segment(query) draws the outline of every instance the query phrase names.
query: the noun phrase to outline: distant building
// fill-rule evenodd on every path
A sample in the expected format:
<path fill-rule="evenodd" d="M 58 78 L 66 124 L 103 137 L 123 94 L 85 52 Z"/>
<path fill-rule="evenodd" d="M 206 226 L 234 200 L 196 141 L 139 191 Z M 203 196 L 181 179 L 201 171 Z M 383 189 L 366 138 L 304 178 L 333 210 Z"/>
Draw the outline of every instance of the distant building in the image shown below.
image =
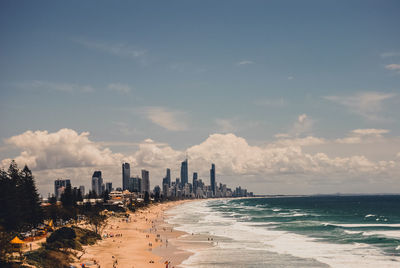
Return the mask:
<path fill-rule="evenodd" d="M 71 185 L 70 180 L 68 179 L 64 180 L 60 179 L 58 179 L 54 181 L 54 194 L 57 199 L 59 199 L 64 191 L 64 189 L 68 186 L 66 185 Z"/>
<path fill-rule="evenodd" d="M 113 182 L 107 182 L 105 188 L 105 189 L 109 194 L 112 190 L 113 192 L 112 183 Z"/>
<path fill-rule="evenodd" d="M 130 164 L 128 163 L 123 163 L 122 166 L 122 188 L 123 190 L 127 190 L 128 188 L 128 181 L 130 178 Z"/>
<path fill-rule="evenodd" d="M 149 175 L 149 171 L 145 170 L 140 171 L 142 172 L 142 189 L 141 189 L 143 193 L 148 192 L 150 195 L 150 184 Z"/>
<path fill-rule="evenodd" d="M 167 184 L 169 188 L 171 185 L 171 175 L 170 170 L 168 167 L 166 170 L 166 178 L 165 176 L 166 181 L 165 181 Z"/>
<path fill-rule="evenodd" d="M 181 179 L 180 177 L 182 187 L 184 187 L 188 182 L 188 161 L 189 160 L 185 159 L 186 160 L 181 163 Z"/>
<path fill-rule="evenodd" d="M 92 180 L 92 191 L 97 192 L 95 193 L 99 196 L 102 194 L 103 190 L 103 182 L 102 175 L 101 171 L 96 171 L 93 173 Z"/>
<path fill-rule="evenodd" d="M 212 166 L 210 170 L 210 178 L 211 190 L 214 196 L 215 194 L 216 189 L 215 178 L 215 164 L 212 164 Z"/>
<path fill-rule="evenodd" d="M 161 194 L 161 189 L 157 184 L 154 188 L 153 192 L 155 193 L 153 194 L 159 198 Z"/>
<path fill-rule="evenodd" d="M 80 187 L 79 185 L 79 189 L 80 191 L 82 196 L 86 195 L 85 194 L 85 186 L 81 185 Z"/>
<path fill-rule="evenodd" d="M 198 182 L 198 176 L 197 172 L 194 172 L 193 175 L 193 183 L 192 181 L 193 187 L 193 192 L 196 193 L 197 186 Z"/>
<path fill-rule="evenodd" d="M 130 179 L 129 177 L 127 188 L 126 190 L 129 190 L 131 192 L 135 192 L 139 193 L 142 192 L 142 182 L 141 178 L 137 177 L 131 177 Z"/>

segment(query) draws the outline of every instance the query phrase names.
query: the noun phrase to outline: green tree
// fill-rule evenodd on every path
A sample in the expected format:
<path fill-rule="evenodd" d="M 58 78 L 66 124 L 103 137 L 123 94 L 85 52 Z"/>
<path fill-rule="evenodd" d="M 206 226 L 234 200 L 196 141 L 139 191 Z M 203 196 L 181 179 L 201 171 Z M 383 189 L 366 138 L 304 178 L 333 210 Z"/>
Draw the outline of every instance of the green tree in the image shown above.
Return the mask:
<path fill-rule="evenodd" d="M 24 212 L 23 219 L 27 227 L 31 228 L 37 225 L 42 222 L 43 222 L 44 214 L 41 206 L 41 202 L 35 185 L 34 178 L 30 169 L 25 165 L 25 166 L 21 173 L 21 183 L 19 191 L 21 200 L 21 206 Z"/>
<path fill-rule="evenodd" d="M 102 211 L 103 209 L 101 205 L 97 204 L 96 205 L 88 207 L 86 207 L 86 214 L 85 214 L 87 222 L 92 228 L 92 229 L 95 233 L 100 235 L 102 231 L 105 227 L 107 223 L 107 217 Z"/>
<path fill-rule="evenodd" d="M 109 193 L 107 190 L 103 192 L 102 195 L 103 200 L 105 203 L 110 199 L 109 194 Z"/>
<path fill-rule="evenodd" d="M 148 204 L 150 201 L 150 197 L 148 192 L 146 190 L 145 192 L 144 199 L 144 203 Z"/>
<path fill-rule="evenodd" d="M 74 200 L 72 192 L 72 189 L 70 184 L 67 184 L 66 188 L 65 188 L 63 193 L 61 195 L 60 200 L 64 208 L 69 209 L 73 207 L 74 205 Z"/>

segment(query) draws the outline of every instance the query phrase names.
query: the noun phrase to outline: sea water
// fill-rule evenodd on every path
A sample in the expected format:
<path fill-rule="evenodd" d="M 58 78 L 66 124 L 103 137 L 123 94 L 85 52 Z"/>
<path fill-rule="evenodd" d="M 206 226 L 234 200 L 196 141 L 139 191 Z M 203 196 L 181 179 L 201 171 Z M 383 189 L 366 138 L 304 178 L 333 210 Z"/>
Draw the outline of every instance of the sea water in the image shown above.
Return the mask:
<path fill-rule="evenodd" d="M 182 263 L 181 267 L 372 267 L 400 267 L 400 196 L 380 195 L 382 196 L 329 196 L 283 197 L 239 199 L 217 199 L 186 203 L 169 211 L 169 217 L 167 221 L 177 229 L 189 233 L 178 239 L 185 240 L 185 248 L 195 254 Z M 199 243 L 207 244 L 207 247 L 198 247 Z"/>

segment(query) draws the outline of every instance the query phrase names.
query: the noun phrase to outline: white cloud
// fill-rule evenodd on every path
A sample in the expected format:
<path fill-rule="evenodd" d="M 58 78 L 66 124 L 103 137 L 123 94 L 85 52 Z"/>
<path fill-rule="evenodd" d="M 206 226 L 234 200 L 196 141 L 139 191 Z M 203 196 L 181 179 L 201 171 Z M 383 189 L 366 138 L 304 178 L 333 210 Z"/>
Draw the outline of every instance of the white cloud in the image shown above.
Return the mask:
<path fill-rule="evenodd" d="M 236 63 L 237 66 L 246 65 L 254 64 L 254 62 L 249 60 L 243 60 L 241 61 Z"/>
<path fill-rule="evenodd" d="M 279 133 L 274 135 L 275 138 L 280 139 L 291 139 L 291 141 L 293 137 L 297 137 L 302 136 L 305 134 L 309 134 L 312 130 L 314 124 L 314 120 L 309 116 L 305 114 L 300 114 L 297 119 L 290 128 L 287 133 Z"/>
<path fill-rule="evenodd" d="M 147 119 L 153 122 L 153 123 L 171 131 L 183 131 L 188 129 L 188 126 L 186 122 L 186 115 L 184 112 L 170 109 L 163 107 L 144 107 L 143 111 Z"/>
<path fill-rule="evenodd" d="M 386 53 L 382 53 L 381 56 L 383 58 L 395 57 L 400 56 L 400 52 L 384 52 Z"/>
<path fill-rule="evenodd" d="M 331 175 L 335 173 L 351 173 L 358 174 L 366 172 L 377 172 L 383 169 L 381 164 L 373 162 L 362 156 L 354 156 L 339 158 L 329 158 L 325 153 L 310 154 L 304 153 L 298 144 L 293 143 L 281 144 L 281 146 L 270 146 L 262 147 L 249 145 L 246 140 L 233 134 L 212 134 L 207 140 L 200 144 L 192 147 L 187 150 L 189 154 L 191 163 L 199 169 L 204 166 L 208 167 L 208 163 L 214 162 L 222 174 L 234 174 L 241 175 L 262 174 L 266 175 L 271 174 L 287 174 L 287 173 L 316 175 L 317 174 Z M 309 141 L 316 142 L 316 141 L 309 137 Z"/>
<path fill-rule="evenodd" d="M 311 118 L 305 114 L 302 114 L 298 116 L 298 119 L 294 124 L 292 128 L 289 133 L 289 134 L 293 135 L 298 136 L 302 134 L 310 132 L 313 126 L 314 122 Z"/>
<path fill-rule="evenodd" d="M 366 143 L 376 142 L 381 139 L 382 139 L 383 135 L 384 134 L 389 133 L 389 130 L 383 129 L 357 129 L 352 131 L 348 137 L 342 138 L 336 140 L 337 143 L 351 144 Z"/>
<path fill-rule="evenodd" d="M 346 107 L 352 112 L 360 115 L 369 120 L 382 120 L 379 114 L 382 110 L 383 102 L 392 98 L 397 95 L 393 93 L 369 92 L 362 92 L 351 96 L 327 96 L 323 98 Z"/>
<path fill-rule="evenodd" d="M 69 129 L 62 129 L 57 132 L 51 133 L 47 131 L 27 131 L 19 135 L 14 136 L 6 140 L 7 143 L 16 147 L 22 150 L 21 154 L 15 158 L 16 162 L 21 166 L 26 164 L 35 170 L 52 169 L 75 167 L 83 167 L 103 165 L 113 165 L 117 163 L 122 159 L 122 155 L 118 154 L 114 154 L 107 148 L 103 149 L 97 144 L 89 140 L 89 132 L 83 132 L 79 135 L 76 131 Z M 7 166 L 11 159 L 6 159 L 1 162 L 3 166 Z"/>
<path fill-rule="evenodd" d="M 118 83 L 112 83 L 108 85 L 108 89 L 114 91 L 121 93 L 126 94 L 130 93 L 132 89 L 131 88 L 129 85 Z"/>
<path fill-rule="evenodd" d="M 70 83 L 60 83 L 45 81 L 36 80 L 26 83 L 18 83 L 17 86 L 23 88 L 28 89 L 45 90 L 51 92 L 51 91 L 64 92 L 72 93 L 79 92 L 93 92 L 96 90 L 90 85 L 82 85 Z"/>
<path fill-rule="evenodd" d="M 377 136 L 381 137 L 383 133 L 384 134 L 389 133 L 390 131 L 386 129 L 356 129 L 352 131 L 352 133 L 360 135 L 370 135 Z"/>
<path fill-rule="evenodd" d="M 76 39 L 75 42 L 84 46 L 90 49 L 93 49 L 105 52 L 114 55 L 124 58 L 135 59 L 143 58 L 146 54 L 146 50 L 143 50 L 132 47 L 127 45 L 123 43 L 112 43 L 114 44 L 100 42 L 92 41 L 81 39 Z"/>
<path fill-rule="evenodd" d="M 309 146 L 325 144 L 326 140 L 324 139 L 311 136 L 309 136 L 302 138 L 290 138 L 290 136 L 286 136 L 281 134 L 278 134 L 274 136 L 279 139 L 268 146 L 275 147 L 298 146 Z"/>
<path fill-rule="evenodd" d="M 101 169 L 106 179 L 116 177 L 119 185 L 121 176 L 120 165 L 122 160 L 130 162 L 132 167 L 132 174 L 138 173 L 143 168 L 150 170 L 152 175 L 152 185 L 159 184 L 166 168 L 170 168 L 175 172 L 179 172 L 179 164 L 188 152 L 191 171 L 198 171 L 201 177 L 208 177 L 210 164 L 215 162 L 219 175 L 224 176 L 234 175 L 243 178 L 248 175 L 257 175 L 261 181 L 268 181 L 271 176 L 282 176 L 291 175 L 295 177 L 304 176 L 319 181 L 329 178 L 342 178 L 348 180 L 355 177 L 360 178 L 374 178 L 379 181 L 380 176 L 389 176 L 394 179 L 398 178 L 400 152 L 395 160 L 379 160 L 373 161 L 362 155 L 357 154 L 352 151 L 350 155 L 338 157 L 333 157 L 322 151 L 307 153 L 302 147 L 312 147 L 318 149 L 318 145 L 326 145 L 330 141 L 310 136 L 304 138 L 282 139 L 263 146 L 250 145 L 244 138 L 231 134 L 212 134 L 204 141 L 185 150 L 176 150 L 167 144 L 160 143 L 147 139 L 137 144 L 137 151 L 126 155 L 111 152 L 111 150 L 103 147 L 102 143 L 90 141 L 87 131 L 80 134 L 70 129 L 62 129 L 53 133 L 45 131 L 28 131 L 10 138 L 6 141 L 20 150 L 20 154 L 14 158 L 20 166 L 26 164 L 33 169 L 39 186 L 46 185 L 51 191 L 51 185 L 53 180 L 60 177 L 74 179 L 74 184 L 78 183 L 87 185 L 94 170 Z M 387 130 L 375 129 L 359 129 L 352 131 L 351 135 L 372 136 L 377 136 L 385 134 Z M 12 159 L 8 158 L 1 161 L 5 168 Z M 305 120 L 304 115 L 299 121 Z"/>
<path fill-rule="evenodd" d="M 287 79 L 289 80 L 293 80 L 294 78 L 294 76 L 288 76 Z"/>
<path fill-rule="evenodd" d="M 279 134 L 275 134 L 274 137 L 277 139 L 281 139 L 290 138 L 290 135 L 287 133 L 277 133 Z"/>
<path fill-rule="evenodd" d="M 400 64 L 389 64 L 385 66 L 385 69 L 389 70 L 394 71 L 400 74 Z"/>

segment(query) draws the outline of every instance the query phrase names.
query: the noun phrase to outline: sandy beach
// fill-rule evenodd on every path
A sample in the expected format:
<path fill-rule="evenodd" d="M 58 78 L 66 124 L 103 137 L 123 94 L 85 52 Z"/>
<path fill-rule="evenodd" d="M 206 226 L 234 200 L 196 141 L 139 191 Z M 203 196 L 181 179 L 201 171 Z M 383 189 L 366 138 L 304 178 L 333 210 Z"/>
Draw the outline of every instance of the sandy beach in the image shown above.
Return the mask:
<path fill-rule="evenodd" d="M 129 220 L 113 216 L 108 219 L 108 223 L 102 234 L 107 236 L 94 245 L 85 247 L 84 253 L 77 262 L 72 264 L 78 267 L 83 263 L 88 267 L 125 267 L 129 268 L 154 267 L 166 267 L 165 261 L 170 261 L 169 267 L 175 267 L 191 255 L 191 253 L 180 249 L 172 241 L 185 233 L 177 231 L 164 222 L 164 212 L 175 206 L 191 200 L 185 200 L 183 201 L 177 201 L 160 204 L 155 204 L 130 214 Z"/>

